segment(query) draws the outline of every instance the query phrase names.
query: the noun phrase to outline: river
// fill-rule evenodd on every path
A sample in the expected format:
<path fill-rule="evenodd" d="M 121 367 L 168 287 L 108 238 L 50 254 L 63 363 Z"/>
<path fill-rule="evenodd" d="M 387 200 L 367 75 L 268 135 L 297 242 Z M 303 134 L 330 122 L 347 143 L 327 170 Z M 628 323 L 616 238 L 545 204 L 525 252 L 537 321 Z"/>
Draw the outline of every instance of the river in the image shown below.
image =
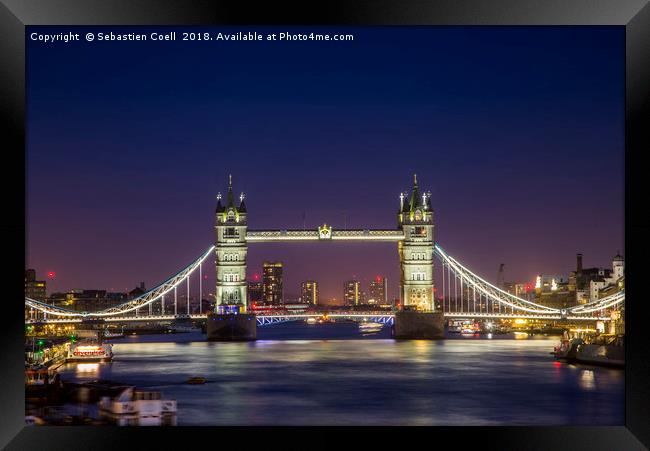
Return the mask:
<path fill-rule="evenodd" d="M 177 399 L 179 425 L 580 425 L 624 425 L 624 374 L 623 370 L 559 363 L 549 353 L 560 337 L 515 335 L 495 336 L 455 336 L 439 341 L 397 341 L 390 339 L 387 326 L 378 334 L 361 337 L 354 324 L 311 325 L 286 323 L 258 328 L 258 341 L 248 343 L 209 343 L 201 333 L 131 336 L 114 341 L 114 362 L 103 364 L 67 364 L 60 369 L 62 380 L 78 382 L 101 379 L 133 384 L 138 387 L 161 391 L 164 397 Z M 209 381 L 203 385 L 188 385 L 184 383 L 191 376 L 203 376 Z"/>

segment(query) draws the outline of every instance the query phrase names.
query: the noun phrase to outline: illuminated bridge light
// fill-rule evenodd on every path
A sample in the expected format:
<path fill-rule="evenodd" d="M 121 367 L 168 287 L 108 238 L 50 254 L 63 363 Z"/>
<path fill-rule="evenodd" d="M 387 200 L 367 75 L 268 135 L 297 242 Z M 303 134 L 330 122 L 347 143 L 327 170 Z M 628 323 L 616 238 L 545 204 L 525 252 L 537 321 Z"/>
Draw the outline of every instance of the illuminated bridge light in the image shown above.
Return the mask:
<path fill-rule="evenodd" d="M 564 310 L 556 309 L 538 304 L 516 296 L 491 284 L 471 271 L 444 251 L 439 245 L 435 243 L 433 251 L 442 264 L 443 278 L 441 302 L 444 316 L 451 318 L 531 319 L 546 319 L 551 320 L 564 319 L 582 321 L 611 321 L 611 315 L 603 315 L 610 309 L 624 305 L 625 299 L 625 292 L 623 288 L 618 292 L 601 299 Z M 187 283 L 193 273 L 201 270 L 202 263 L 213 254 L 215 247 L 211 246 L 206 252 L 176 274 L 154 288 L 136 298 L 110 308 L 94 312 L 80 312 L 52 305 L 26 297 L 25 306 L 43 314 L 41 318 L 35 316 L 24 321 L 29 324 L 54 323 L 75 323 L 91 319 L 110 321 L 172 320 L 178 318 L 205 319 L 207 315 L 190 313 L 188 309 L 171 316 L 161 309 L 162 314 L 143 315 L 138 313 L 140 309 L 157 302 L 165 302 L 164 296 L 172 291 L 176 291 L 179 285 Z M 355 313 L 307 314 L 257 315 L 257 324 L 264 325 L 309 318 L 348 318 L 369 320 L 393 324 L 394 314 L 359 312 Z M 460 287 L 461 309 L 451 310 L 450 300 L 453 290 L 453 281 Z M 391 232 L 389 239 L 400 238 Z M 492 307 L 492 312 L 483 307 L 488 304 Z M 191 279 L 202 281 L 203 276 Z"/>

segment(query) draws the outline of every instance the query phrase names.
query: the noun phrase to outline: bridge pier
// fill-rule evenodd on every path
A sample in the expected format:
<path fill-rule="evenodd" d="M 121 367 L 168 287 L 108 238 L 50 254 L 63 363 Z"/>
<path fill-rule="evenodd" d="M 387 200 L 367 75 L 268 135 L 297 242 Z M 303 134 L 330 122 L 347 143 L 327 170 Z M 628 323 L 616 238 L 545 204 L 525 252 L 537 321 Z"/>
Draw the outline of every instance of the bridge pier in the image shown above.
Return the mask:
<path fill-rule="evenodd" d="M 395 312 L 394 329 L 394 338 L 399 339 L 440 339 L 444 338 L 444 318 L 442 312 L 422 312 L 407 310 Z"/>
<path fill-rule="evenodd" d="M 207 325 L 206 332 L 208 341 L 251 341 L 256 340 L 256 325 L 257 323 L 255 314 L 223 314 L 209 313 L 207 317 Z"/>

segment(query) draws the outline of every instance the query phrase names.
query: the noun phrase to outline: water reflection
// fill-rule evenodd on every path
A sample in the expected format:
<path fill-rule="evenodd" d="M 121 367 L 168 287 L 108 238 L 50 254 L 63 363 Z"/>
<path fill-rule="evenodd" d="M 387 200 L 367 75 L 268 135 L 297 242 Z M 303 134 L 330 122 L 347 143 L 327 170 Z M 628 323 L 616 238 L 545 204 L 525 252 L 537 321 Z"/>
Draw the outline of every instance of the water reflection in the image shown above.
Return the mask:
<path fill-rule="evenodd" d="M 300 335 L 287 324 L 270 331 L 259 330 L 260 340 L 250 343 L 209 343 L 198 333 L 190 346 L 169 341 L 155 342 L 155 337 L 128 338 L 115 343 L 113 363 L 91 367 L 70 366 L 63 369 L 62 379 L 72 381 L 106 379 L 160 390 L 164 396 L 178 400 L 178 425 L 518 425 L 623 424 L 623 372 L 604 368 L 582 368 L 553 361 L 549 353 L 558 338 L 458 338 L 439 341 L 376 339 L 341 340 L 346 331 L 330 325 L 328 330 L 335 339 L 322 339 L 323 331 L 314 330 L 319 339 L 280 340 L 282 327 L 287 327 L 286 334 Z M 184 381 L 193 376 L 203 376 L 209 381 L 202 385 L 187 385 Z M 175 338 L 189 342 L 192 338 L 187 334 Z"/>
<path fill-rule="evenodd" d="M 593 370 L 582 370 L 580 376 L 578 380 L 580 387 L 585 390 L 596 390 L 596 384 L 595 375 Z"/>
<path fill-rule="evenodd" d="M 76 366 L 76 372 L 79 374 L 84 376 L 95 375 L 98 373 L 99 367 L 99 363 L 78 363 Z"/>

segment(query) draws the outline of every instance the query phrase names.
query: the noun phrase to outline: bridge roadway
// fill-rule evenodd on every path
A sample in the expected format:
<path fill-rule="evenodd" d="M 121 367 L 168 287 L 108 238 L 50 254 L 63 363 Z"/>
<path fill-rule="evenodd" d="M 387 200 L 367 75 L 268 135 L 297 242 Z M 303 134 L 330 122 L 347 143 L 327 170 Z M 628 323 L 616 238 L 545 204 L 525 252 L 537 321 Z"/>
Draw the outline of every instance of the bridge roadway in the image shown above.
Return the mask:
<path fill-rule="evenodd" d="M 313 318 L 341 318 L 364 321 L 372 321 L 387 324 L 392 324 L 394 320 L 394 313 L 374 313 L 328 313 L 288 314 L 266 315 L 257 315 L 257 323 L 261 326 L 274 323 Z M 207 314 L 179 314 L 177 315 L 153 315 L 94 318 L 83 319 L 77 318 L 61 318 L 35 319 L 25 320 L 25 324 L 33 324 L 50 323 L 54 324 L 118 322 L 161 321 L 168 321 L 188 319 L 193 320 L 207 319 Z M 444 312 L 444 317 L 452 319 L 527 319 L 585 321 L 611 321 L 610 317 L 597 317 L 571 316 L 563 317 L 559 315 L 541 315 L 529 314 L 525 315 L 490 313 L 454 312 Z"/>

